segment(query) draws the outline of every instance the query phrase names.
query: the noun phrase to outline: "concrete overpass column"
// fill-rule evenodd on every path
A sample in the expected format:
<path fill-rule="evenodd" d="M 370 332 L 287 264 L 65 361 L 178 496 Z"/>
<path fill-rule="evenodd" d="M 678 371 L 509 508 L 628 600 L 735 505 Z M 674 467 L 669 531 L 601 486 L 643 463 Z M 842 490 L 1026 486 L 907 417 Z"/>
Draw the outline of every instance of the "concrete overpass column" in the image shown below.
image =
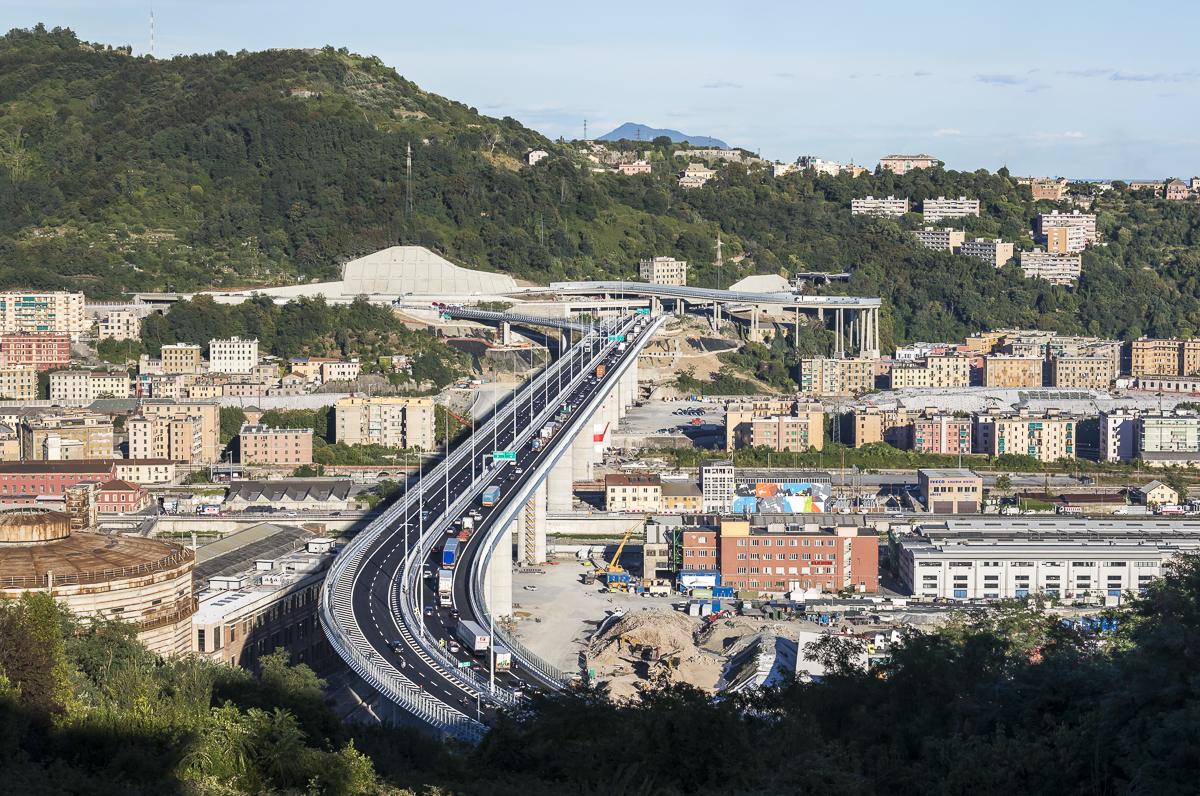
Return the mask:
<path fill-rule="evenodd" d="M 521 526 L 519 530 L 518 559 L 527 564 L 537 564 L 546 561 L 546 505 L 547 481 L 543 480 L 537 487 L 521 513 Z"/>
<path fill-rule="evenodd" d="M 493 619 L 498 619 L 512 615 L 512 530 L 519 525 L 520 515 L 517 520 L 510 524 L 502 539 L 492 554 L 484 579 L 483 598 Z"/>
<path fill-rule="evenodd" d="M 509 322 L 501 322 L 501 338 L 500 342 L 501 346 L 508 347 L 511 343 L 511 328 Z"/>
<path fill-rule="evenodd" d="M 572 445 L 572 481 L 590 481 L 594 478 L 593 471 L 594 445 L 593 438 L 593 423 L 589 420 L 577 436 Z"/>
<path fill-rule="evenodd" d="M 620 381 L 617 382 L 617 417 L 623 419 L 629 407 L 634 400 L 634 394 L 629 388 L 629 375 L 630 371 L 626 370 L 620 377 Z"/>
<path fill-rule="evenodd" d="M 552 513 L 569 513 L 573 508 L 573 483 L 574 477 L 573 456 L 574 444 L 568 446 L 548 476 L 549 486 L 547 493 L 547 512 Z"/>

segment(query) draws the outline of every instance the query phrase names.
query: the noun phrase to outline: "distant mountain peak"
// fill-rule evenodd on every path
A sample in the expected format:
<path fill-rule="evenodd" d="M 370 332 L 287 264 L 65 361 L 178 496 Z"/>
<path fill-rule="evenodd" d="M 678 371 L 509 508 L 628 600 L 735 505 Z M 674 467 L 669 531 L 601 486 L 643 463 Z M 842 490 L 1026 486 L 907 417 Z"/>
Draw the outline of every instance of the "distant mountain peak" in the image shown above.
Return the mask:
<path fill-rule="evenodd" d="M 674 144 L 686 141 L 695 146 L 705 148 L 710 147 L 724 149 L 730 148 L 724 141 L 704 135 L 687 135 L 675 130 L 654 128 L 633 123 L 626 123 L 603 136 L 599 136 L 594 140 L 615 141 L 622 139 L 638 140 L 640 135 L 640 140 L 648 142 L 659 136 L 668 136 Z"/>

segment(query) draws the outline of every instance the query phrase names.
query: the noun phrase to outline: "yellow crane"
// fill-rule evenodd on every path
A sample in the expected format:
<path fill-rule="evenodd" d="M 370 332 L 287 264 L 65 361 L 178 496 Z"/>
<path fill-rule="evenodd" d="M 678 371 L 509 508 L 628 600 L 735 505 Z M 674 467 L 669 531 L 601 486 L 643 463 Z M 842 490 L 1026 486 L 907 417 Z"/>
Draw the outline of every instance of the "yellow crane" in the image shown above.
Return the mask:
<path fill-rule="evenodd" d="M 624 571 L 619 562 L 620 556 L 625 546 L 631 537 L 634 530 L 645 523 L 639 523 L 631 527 L 627 530 L 621 543 L 611 560 L 603 569 L 597 569 L 597 574 L 604 573 L 618 573 Z"/>

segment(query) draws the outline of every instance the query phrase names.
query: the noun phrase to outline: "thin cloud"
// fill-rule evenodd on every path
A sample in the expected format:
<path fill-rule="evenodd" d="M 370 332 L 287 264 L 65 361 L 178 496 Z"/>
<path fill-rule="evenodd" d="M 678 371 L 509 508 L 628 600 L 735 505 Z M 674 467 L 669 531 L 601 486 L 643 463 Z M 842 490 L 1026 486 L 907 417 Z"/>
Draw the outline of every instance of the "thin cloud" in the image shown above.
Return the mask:
<path fill-rule="evenodd" d="M 773 75 L 781 78 L 792 78 L 796 76 L 792 73 L 788 73 L 778 72 Z"/>
<path fill-rule="evenodd" d="M 717 89 L 726 88 L 737 88 L 739 89 L 743 87 L 742 85 L 729 82 L 712 82 L 714 83 L 703 84 L 703 88 Z"/>
<path fill-rule="evenodd" d="M 855 79 L 860 78 L 864 76 L 864 74 L 859 72 L 854 72 L 856 73 L 851 73 L 849 77 L 852 79 Z"/>
<path fill-rule="evenodd" d="M 1025 83 L 1025 79 L 1014 75 L 1000 74 L 991 74 L 987 75 L 977 75 L 976 80 L 987 84 L 996 85 L 1019 85 Z"/>
<path fill-rule="evenodd" d="M 1051 87 L 1047 84 L 1043 83 L 1034 83 L 1025 89 L 1026 92 L 1033 93 Z"/>
<path fill-rule="evenodd" d="M 1076 131 L 1074 132 L 1068 132 L 1064 133 L 1064 137 L 1069 138 L 1082 138 L 1086 136 L 1081 132 Z"/>
<path fill-rule="evenodd" d="M 934 136 L 957 135 L 961 135 L 961 131 L 957 129 L 949 128 L 944 128 L 934 132 Z"/>
<path fill-rule="evenodd" d="M 1115 71 L 1110 68 L 1091 68 L 1084 70 L 1070 70 L 1063 73 L 1071 76 L 1087 78 L 1110 74 Z"/>
<path fill-rule="evenodd" d="M 1149 82 L 1159 82 L 1166 79 L 1166 75 L 1160 74 L 1137 73 L 1125 71 L 1120 71 L 1113 74 L 1109 80 L 1118 81 Z"/>
<path fill-rule="evenodd" d="M 914 76 L 931 76 L 932 74 L 931 72 L 918 70 L 920 71 L 914 72 Z"/>

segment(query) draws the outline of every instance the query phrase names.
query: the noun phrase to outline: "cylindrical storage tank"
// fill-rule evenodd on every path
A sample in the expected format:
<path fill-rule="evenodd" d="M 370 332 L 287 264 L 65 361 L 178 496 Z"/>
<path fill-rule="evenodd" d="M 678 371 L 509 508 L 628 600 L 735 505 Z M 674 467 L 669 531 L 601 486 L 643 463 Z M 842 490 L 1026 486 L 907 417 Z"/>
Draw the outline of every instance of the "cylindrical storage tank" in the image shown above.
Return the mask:
<path fill-rule="evenodd" d="M 68 537 L 71 532 L 71 518 L 69 514 L 35 506 L 0 509 L 0 544 L 34 544 L 55 541 Z"/>

